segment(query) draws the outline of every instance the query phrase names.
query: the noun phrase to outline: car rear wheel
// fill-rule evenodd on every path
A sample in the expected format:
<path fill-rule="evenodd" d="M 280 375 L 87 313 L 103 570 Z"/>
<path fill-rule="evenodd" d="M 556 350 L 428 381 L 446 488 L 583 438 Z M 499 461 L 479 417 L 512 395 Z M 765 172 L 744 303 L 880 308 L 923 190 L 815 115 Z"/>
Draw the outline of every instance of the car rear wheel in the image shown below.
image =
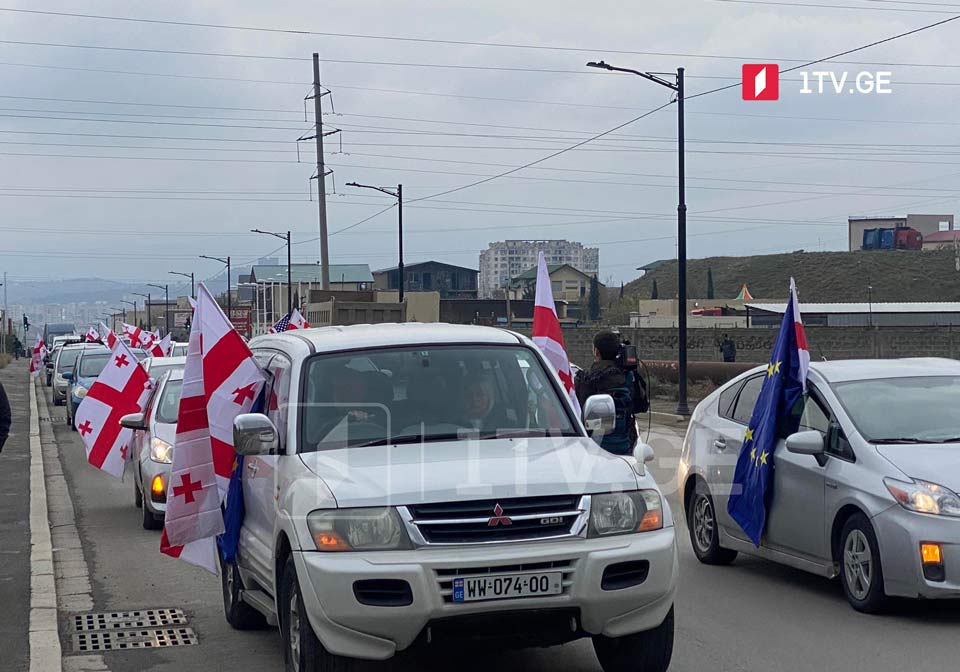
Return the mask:
<path fill-rule="evenodd" d="M 737 552 L 733 550 L 722 548 L 719 543 L 719 532 L 714 501 L 705 482 L 698 479 L 696 483 L 695 491 L 689 502 L 687 514 L 688 531 L 694 552 L 700 562 L 709 565 L 729 565 L 737 558 Z"/>
<path fill-rule="evenodd" d="M 304 605 L 293 558 L 288 556 L 283 570 L 279 594 L 280 619 L 281 633 L 284 645 L 284 659 L 286 672 L 349 672 L 355 668 L 354 660 L 329 653 L 318 640 L 309 622 Z"/>
<path fill-rule="evenodd" d="M 888 598 L 884 591 L 884 584 L 881 558 L 875 533 L 868 519 L 861 513 L 857 513 L 847 520 L 841 533 L 840 558 L 840 566 L 841 582 L 848 601 L 855 610 L 866 613 L 881 613 L 887 605 Z"/>
<path fill-rule="evenodd" d="M 244 587 L 236 563 L 226 563 L 221 556 L 220 561 L 222 592 L 225 618 L 230 626 L 238 630 L 248 630 L 262 628 L 267 624 L 263 615 L 255 609 L 241 600 L 240 595 Z"/>
<path fill-rule="evenodd" d="M 651 630 L 616 638 L 612 638 L 599 635 L 593 638 L 594 650 L 604 672 L 664 672 L 669 668 L 672 658 L 674 639 L 674 610 L 672 606 L 663 623 Z"/>

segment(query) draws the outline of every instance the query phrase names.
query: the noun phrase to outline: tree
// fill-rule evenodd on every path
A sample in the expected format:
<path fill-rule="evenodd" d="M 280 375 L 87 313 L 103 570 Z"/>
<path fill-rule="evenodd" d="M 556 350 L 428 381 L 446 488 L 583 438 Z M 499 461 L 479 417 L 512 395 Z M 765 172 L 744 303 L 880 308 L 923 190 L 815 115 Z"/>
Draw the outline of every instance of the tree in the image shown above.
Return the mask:
<path fill-rule="evenodd" d="M 624 297 L 624 285 L 623 281 L 621 281 L 621 285 L 619 297 L 622 300 Z"/>
<path fill-rule="evenodd" d="M 601 309 L 599 287 L 599 279 L 594 275 L 590 280 L 590 289 L 588 307 L 588 316 L 591 321 L 596 321 L 600 319 Z"/>
<path fill-rule="evenodd" d="M 711 300 L 715 298 L 714 295 L 714 283 L 712 273 L 712 269 L 708 267 L 707 276 L 707 281 L 706 298 Z"/>
<path fill-rule="evenodd" d="M 657 283 L 655 277 L 652 282 L 651 295 L 651 300 L 655 300 L 659 298 L 658 294 L 658 290 Z"/>

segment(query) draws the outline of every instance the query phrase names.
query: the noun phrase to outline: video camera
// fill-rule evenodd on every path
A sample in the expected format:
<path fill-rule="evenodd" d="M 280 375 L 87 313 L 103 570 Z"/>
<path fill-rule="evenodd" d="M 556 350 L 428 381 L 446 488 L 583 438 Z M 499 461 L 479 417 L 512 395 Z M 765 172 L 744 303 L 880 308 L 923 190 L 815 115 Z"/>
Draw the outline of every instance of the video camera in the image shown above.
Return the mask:
<path fill-rule="evenodd" d="M 622 339 L 620 345 L 615 361 L 616 365 L 621 369 L 625 371 L 630 371 L 637 372 L 639 365 L 639 359 L 636 346 L 632 345 L 628 339 Z"/>

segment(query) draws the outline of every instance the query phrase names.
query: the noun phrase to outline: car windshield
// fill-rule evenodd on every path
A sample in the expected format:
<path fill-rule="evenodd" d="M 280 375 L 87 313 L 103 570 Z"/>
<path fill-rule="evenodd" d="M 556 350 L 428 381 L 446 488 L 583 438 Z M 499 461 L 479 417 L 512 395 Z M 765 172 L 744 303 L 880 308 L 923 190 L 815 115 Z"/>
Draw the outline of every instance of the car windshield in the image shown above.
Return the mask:
<path fill-rule="evenodd" d="M 64 349 L 60 351 L 57 361 L 57 371 L 62 372 L 70 369 L 74 366 L 79 355 L 83 350 L 79 348 L 74 348 L 72 349 Z"/>
<path fill-rule="evenodd" d="M 169 380 L 163 388 L 162 394 L 157 407 L 156 416 L 157 423 L 176 424 L 178 417 L 179 403 L 181 394 L 182 384 L 182 380 Z"/>
<path fill-rule="evenodd" d="M 166 372 L 173 370 L 183 370 L 183 364 L 179 363 L 174 364 L 164 363 L 160 363 L 159 361 L 155 361 L 151 366 L 149 372 L 150 377 L 158 381 Z"/>
<path fill-rule="evenodd" d="M 103 369 L 110 356 L 109 352 L 101 353 L 86 353 L 80 359 L 78 377 L 85 378 L 98 376 Z"/>
<path fill-rule="evenodd" d="M 834 384 L 833 388 L 858 431 L 869 441 L 877 443 L 960 443 L 960 423 L 957 410 L 960 406 L 960 376 L 930 376 L 866 380 Z"/>
<path fill-rule="evenodd" d="M 354 446 L 450 440 L 471 437 L 479 439 L 578 434 L 555 386 L 537 356 L 527 348 L 461 345 L 373 350 L 358 354 L 318 355 L 308 362 L 305 384 L 305 404 L 301 423 L 304 452 Z"/>

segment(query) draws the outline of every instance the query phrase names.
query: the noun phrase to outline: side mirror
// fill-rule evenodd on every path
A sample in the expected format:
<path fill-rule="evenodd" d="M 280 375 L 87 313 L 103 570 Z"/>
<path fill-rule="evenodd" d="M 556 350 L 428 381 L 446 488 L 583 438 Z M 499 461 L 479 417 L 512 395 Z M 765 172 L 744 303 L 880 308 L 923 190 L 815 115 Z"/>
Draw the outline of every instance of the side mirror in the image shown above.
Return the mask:
<path fill-rule="evenodd" d="M 147 427 L 144 413 L 133 413 L 125 415 L 120 418 L 120 425 L 125 428 L 136 430 L 146 430 Z"/>
<path fill-rule="evenodd" d="M 643 464 L 647 464 L 655 459 L 655 453 L 650 445 L 641 441 L 638 441 L 634 448 L 633 455 L 637 462 Z"/>
<path fill-rule="evenodd" d="M 823 435 L 819 431 L 813 430 L 808 430 L 795 433 L 787 437 L 786 442 L 786 447 L 788 451 L 797 454 L 815 456 L 819 456 L 823 454 L 825 449 L 825 443 Z"/>
<path fill-rule="evenodd" d="M 615 403 L 611 395 L 605 394 L 599 394 L 588 397 L 584 405 L 583 414 L 584 425 L 590 433 L 606 434 L 612 431 L 615 425 L 616 417 Z"/>
<path fill-rule="evenodd" d="M 61 377 L 66 381 L 72 381 L 74 377 L 73 373 L 69 371 L 66 371 L 61 374 Z"/>
<path fill-rule="evenodd" d="M 278 438 L 277 431 L 271 420 L 265 415 L 257 413 L 239 414 L 235 419 L 233 425 L 233 435 L 235 452 L 241 456 L 274 454 L 278 446 Z"/>

